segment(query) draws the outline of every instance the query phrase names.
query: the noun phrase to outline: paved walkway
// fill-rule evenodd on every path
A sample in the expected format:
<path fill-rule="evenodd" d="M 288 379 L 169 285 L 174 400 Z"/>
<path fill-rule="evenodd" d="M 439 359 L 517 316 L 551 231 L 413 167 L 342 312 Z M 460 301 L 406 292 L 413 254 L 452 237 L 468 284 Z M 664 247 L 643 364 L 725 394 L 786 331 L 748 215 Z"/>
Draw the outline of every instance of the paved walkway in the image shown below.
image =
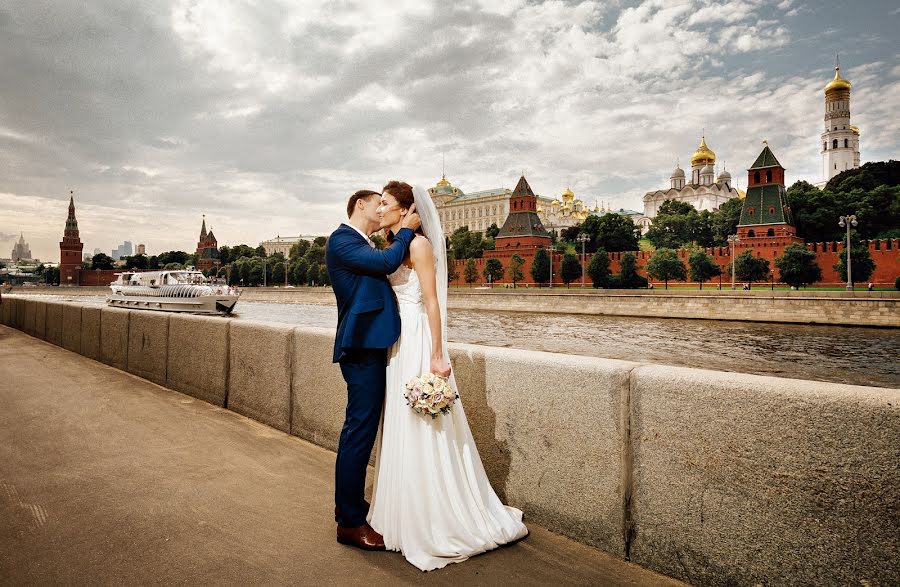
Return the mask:
<path fill-rule="evenodd" d="M 518 543 L 426 575 L 411 566 L 397 553 L 367 553 L 335 543 L 332 494 L 334 454 L 238 415 L 172 391 L 0 326 L 0 584 L 290 584 L 579 585 L 680 585 L 674 581 L 559 536 L 529 522 L 530 536 Z"/>

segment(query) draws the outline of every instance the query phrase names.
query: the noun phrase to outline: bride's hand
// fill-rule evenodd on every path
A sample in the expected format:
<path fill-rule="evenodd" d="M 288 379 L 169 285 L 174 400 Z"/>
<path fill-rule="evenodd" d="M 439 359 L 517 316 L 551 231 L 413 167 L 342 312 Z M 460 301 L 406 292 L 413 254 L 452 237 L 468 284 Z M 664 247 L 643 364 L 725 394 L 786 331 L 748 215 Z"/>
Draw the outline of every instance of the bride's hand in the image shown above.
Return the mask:
<path fill-rule="evenodd" d="M 451 368 L 449 363 L 442 357 L 432 357 L 431 362 L 430 368 L 432 373 L 439 376 L 444 377 L 449 377 L 451 373 Z"/>

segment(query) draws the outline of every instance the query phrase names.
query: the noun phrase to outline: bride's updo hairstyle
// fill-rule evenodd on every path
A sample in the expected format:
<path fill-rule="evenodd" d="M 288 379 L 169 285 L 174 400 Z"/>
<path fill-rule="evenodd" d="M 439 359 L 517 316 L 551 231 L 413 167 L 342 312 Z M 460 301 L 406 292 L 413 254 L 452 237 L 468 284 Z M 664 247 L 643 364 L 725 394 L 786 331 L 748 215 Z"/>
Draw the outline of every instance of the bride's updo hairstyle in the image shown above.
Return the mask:
<path fill-rule="evenodd" d="M 412 186 L 404 182 L 393 180 L 387 183 L 382 189 L 382 193 L 390 193 L 397 201 L 399 205 L 403 208 L 409 209 L 414 203 L 414 195 Z M 424 236 L 424 233 L 421 227 L 414 232 Z"/>
<path fill-rule="evenodd" d="M 410 208 L 414 202 L 413 187 L 404 182 L 393 180 L 385 185 L 382 190 L 382 193 L 389 192 L 398 202 L 401 207 L 406 208 Z"/>

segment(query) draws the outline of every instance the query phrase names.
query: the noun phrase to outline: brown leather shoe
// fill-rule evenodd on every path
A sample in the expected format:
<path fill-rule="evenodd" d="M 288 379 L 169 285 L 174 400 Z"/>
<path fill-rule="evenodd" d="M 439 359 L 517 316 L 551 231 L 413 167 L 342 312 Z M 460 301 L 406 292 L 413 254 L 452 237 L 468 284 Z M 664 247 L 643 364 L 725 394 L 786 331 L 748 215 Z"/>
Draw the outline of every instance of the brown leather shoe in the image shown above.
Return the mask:
<path fill-rule="evenodd" d="M 335 520 L 336 522 L 340 512 L 340 508 L 336 505 L 334 511 L 335 516 Z M 370 508 L 370 504 L 369 502 L 364 500 L 364 501 L 366 512 L 367 515 Z"/>
<path fill-rule="evenodd" d="M 378 533 L 367 523 L 361 526 L 353 528 L 337 527 L 337 542 L 346 545 L 354 546 L 364 550 L 375 551 L 382 551 L 386 550 L 384 541 L 382 536 Z"/>

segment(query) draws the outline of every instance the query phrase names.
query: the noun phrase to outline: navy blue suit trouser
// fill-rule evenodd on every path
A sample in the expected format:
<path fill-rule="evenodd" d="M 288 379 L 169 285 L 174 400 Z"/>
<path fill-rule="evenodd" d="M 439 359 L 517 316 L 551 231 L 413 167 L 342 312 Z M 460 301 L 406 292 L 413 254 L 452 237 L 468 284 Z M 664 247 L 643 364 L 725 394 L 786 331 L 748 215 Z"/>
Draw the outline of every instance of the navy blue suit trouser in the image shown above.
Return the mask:
<path fill-rule="evenodd" d="M 387 349 L 349 349 L 339 362 L 343 376 L 347 384 L 348 396 L 345 420 L 340 436 L 336 464 L 335 502 L 339 509 L 338 524 L 344 527 L 357 527 L 366 523 L 366 510 L 364 498 L 366 471 L 379 426 L 385 394 L 386 378 Z"/>

